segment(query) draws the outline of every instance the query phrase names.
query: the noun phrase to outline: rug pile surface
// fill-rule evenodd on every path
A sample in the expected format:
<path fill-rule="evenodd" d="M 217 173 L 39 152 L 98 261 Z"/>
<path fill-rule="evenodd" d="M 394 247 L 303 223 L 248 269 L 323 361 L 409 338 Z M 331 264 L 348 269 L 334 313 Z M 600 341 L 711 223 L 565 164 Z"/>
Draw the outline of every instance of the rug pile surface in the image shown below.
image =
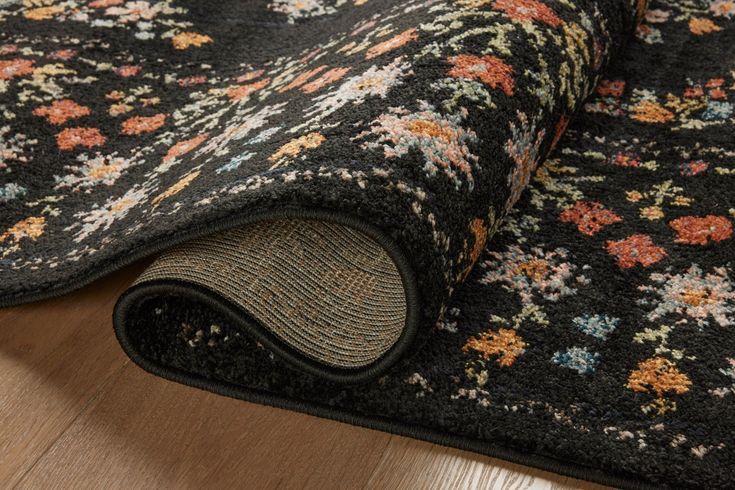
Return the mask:
<path fill-rule="evenodd" d="M 402 284 L 406 308 L 404 336 L 351 380 L 351 370 L 295 347 L 278 327 L 264 333 L 250 303 L 235 301 L 225 289 L 189 283 L 180 276 L 131 288 L 115 314 L 118 338 L 134 360 L 155 374 L 217 392 L 451 445 L 616 486 L 727 487 L 735 477 L 735 293 L 733 225 L 735 218 L 734 76 L 735 4 L 731 0 L 654 1 L 624 50 L 644 5 L 621 0 L 533 0 L 225 2 L 213 13 L 193 2 L 99 1 L 4 2 L 0 7 L 0 103 L 5 119 L 0 126 L 0 239 L 2 300 L 6 305 L 68 291 L 132 260 L 192 240 L 208 240 L 231 228 L 245 234 L 258 219 L 314 219 L 360 231 L 359 243 L 385 252 L 389 260 L 376 262 L 390 285 Z M 190 249 L 172 260 L 190 272 L 197 264 Z M 346 277 L 330 263 L 321 277 Z M 353 293 L 363 307 L 373 301 Z"/>

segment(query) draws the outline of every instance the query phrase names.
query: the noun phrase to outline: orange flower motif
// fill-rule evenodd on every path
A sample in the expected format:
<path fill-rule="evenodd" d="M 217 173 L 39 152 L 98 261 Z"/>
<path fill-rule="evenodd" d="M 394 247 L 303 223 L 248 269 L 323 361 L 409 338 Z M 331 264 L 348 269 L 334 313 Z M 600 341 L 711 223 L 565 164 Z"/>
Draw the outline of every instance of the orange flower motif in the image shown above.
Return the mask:
<path fill-rule="evenodd" d="M 630 108 L 632 113 L 631 118 L 641 122 L 652 123 L 665 123 L 670 121 L 674 118 L 674 114 L 656 102 L 648 101 L 643 101 Z"/>
<path fill-rule="evenodd" d="M 415 28 L 411 28 L 385 41 L 375 45 L 373 47 L 369 48 L 366 54 L 366 59 L 372 59 L 385 53 L 399 48 L 418 38 Z"/>
<path fill-rule="evenodd" d="M 182 32 L 172 38 L 172 43 L 175 49 L 180 50 L 188 49 L 190 47 L 200 47 L 205 44 L 214 42 L 210 36 L 200 34 L 192 32 Z"/>
<path fill-rule="evenodd" d="M 281 93 L 300 87 L 305 84 L 308 80 L 322 71 L 327 68 L 327 65 L 323 65 L 307 71 L 301 74 L 296 77 L 287 85 L 278 90 L 279 93 Z"/>
<path fill-rule="evenodd" d="M 30 74 L 33 72 L 33 66 L 35 62 L 34 60 L 24 59 L 21 58 L 13 60 L 0 60 L 0 80 L 6 80 Z"/>
<path fill-rule="evenodd" d="M 658 414 L 662 415 L 668 411 L 676 409 L 676 405 L 664 399 L 664 395 L 669 392 L 679 395 L 687 393 L 692 383 L 686 375 L 680 372 L 674 363 L 661 356 L 648 359 L 639 363 L 638 368 L 630 373 L 626 387 L 636 392 L 645 393 L 655 392 L 656 399 L 652 405 L 645 405 L 641 408 L 646 412 L 653 409 L 657 410 Z"/>
<path fill-rule="evenodd" d="M 484 220 L 480 218 L 475 218 L 470 224 L 470 229 L 474 236 L 474 243 L 469 256 L 471 264 L 474 264 L 479 258 L 485 247 L 488 231 L 487 227 Z"/>
<path fill-rule="evenodd" d="M 227 89 L 227 94 L 230 99 L 234 101 L 239 101 L 247 98 L 254 93 L 268 86 L 271 80 L 269 77 L 260 81 L 249 84 L 232 86 Z"/>
<path fill-rule="evenodd" d="M 693 245 L 707 245 L 710 241 L 717 242 L 726 240 L 732 237 L 733 233 L 733 227 L 731 221 L 725 217 L 721 216 L 708 215 L 704 217 L 687 216 L 672 220 L 669 224 L 677 233 L 676 243 L 681 243 Z"/>
<path fill-rule="evenodd" d="M 68 128 L 59 133 L 56 138 L 58 147 L 62 150 L 69 151 L 74 149 L 78 146 L 89 148 L 105 144 L 106 139 L 97 128 L 76 127 L 74 128 Z"/>
<path fill-rule="evenodd" d="M 572 222 L 577 225 L 579 231 L 584 234 L 591 236 L 598 232 L 605 226 L 622 221 L 622 218 L 613 212 L 604 208 L 602 204 L 598 202 L 582 201 L 577 201 L 574 206 L 568 208 L 561 213 L 560 218 L 562 222 Z"/>
<path fill-rule="evenodd" d="M 344 77 L 346 73 L 350 71 L 350 67 L 344 67 L 340 68 L 334 68 L 328 71 L 315 80 L 303 86 L 301 89 L 304 93 L 312 93 L 327 85 L 332 83 Z"/>
<path fill-rule="evenodd" d="M 18 243 L 22 238 L 28 238 L 34 241 L 43 234 L 46 224 L 44 217 L 29 217 L 18 222 L 9 228 L 2 234 L 0 234 L 0 243 L 3 243 L 10 238 L 12 242 Z"/>
<path fill-rule="evenodd" d="M 483 219 L 479 218 L 475 218 L 469 225 L 469 230 L 472 232 L 474 239 L 472 247 L 469 251 L 468 258 L 468 262 L 465 268 L 460 274 L 460 278 L 465 279 L 471 271 L 473 266 L 477 261 L 484 250 L 488 236 L 488 228 Z"/>
<path fill-rule="evenodd" d="M 608 241 L 606 247 L 608 253 L 617 257 L 617 263 L 620 268 L 624 269 L 634 267 L 637 263 L 646 267 L 658 262 L 668 255 L 662 247 L 657 247 L 649 236 L 641 234 L 634 234 L 622 240 L 616 241 Z"/>
<path fill-rule="evenodd" d="M 185 154 L 191 151 L 203 143 L 208 137 L 208 132 L 189 139 L 178 142 L 168 150 L 167 154 L 163 157 L 163 161 L 167 162 Z"/>
<path fill-rule="evenodd" d="M 90 109 L 75 102 L 69 99 L 65 99 L 54 101 L 50 106 L 41 106 L 34 109 L 33 114 L 42 117 L 46 117 L 50 124 L 61 125 L 69 120 L 78 118 L 91 114 Z"/>
<path fill-rule="evenodd" d="M 158 114 L 148 117 L 138 116 L 132 117 L 126 120 L 122 123 L 122 133 L 128 135 L 137 135 L 145 133 L 149 133 L 155 131 L 164 125 L 167 115 L 165 114 Z"/>
<path fill-rule="evenodd" d="M 513 71 L 513 67 L 495 56 L 489 55 L 479 57 L 472 55 L 458 55 L 450 58 L 449 61 L 454 67 L 448 73 L 453 77 L 474 80 L 478 80 L 494 88 L 500 88 L 507 96 L 512 96 L 514 88 L 514 81 L 512 77 Z"/>
<path fill-rule="evenodd" d="M 524 353 L 527 345 L 519 335 L 512 329 L 501 329 L 497 332 L 489 330 L 480 334 L 478 338 L 471 337 L 463 347 L 463 351 L 467 352 L 471 349 L 476 351 L 482 354 L 483 358 L 487 360 L 496 355 L 499 356 L 496 362 L 503 367 L 507 367 L 512 366 L 518 357 Z"/>
<path fill-rule="evenodd" d="M 514 20 L 521 21 L 540 21 L 552 27 L 557 27 L 562 26 L 563 22 L 550 7 L 536 0 L 496 0 L 493 6 L 495 10 L 503 11 L 509 17 Z"/>
<path fill-rule="evenodd" d="M 708 19 L 704 18 L 692 18 L 689 22 L 689 28 L 692 33 L 696 35 L 702 35 L 714 32 L 722 31 L 722 28 L 718 26 L 712 21 Z"/>
<path fill-rule="evenodd" d="M 554 150 L 564 134 L 565 134 L 571 120 L 569 116 L 561 115 L 559 120 L 558 120 L 554 130 L 554 136 L 551 143 L 548 152 L 549 155 Z"/>

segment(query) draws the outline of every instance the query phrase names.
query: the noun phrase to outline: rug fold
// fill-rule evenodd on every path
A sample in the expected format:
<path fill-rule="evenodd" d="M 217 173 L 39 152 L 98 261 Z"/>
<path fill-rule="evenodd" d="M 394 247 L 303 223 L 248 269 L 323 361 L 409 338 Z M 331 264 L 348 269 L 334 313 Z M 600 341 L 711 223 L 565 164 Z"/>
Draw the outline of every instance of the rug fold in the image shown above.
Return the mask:
<path fill-rule="evenodd" d="M 334 11 L 326 40 L 288 60 L 264 61 L 219 86 L 231 103 L 208 102 L 222 111 L 196 103 L 178 108 L 176 125 L 189 136 L 168 148 L 160 163 L 138 189 L 153 205 L 142 216 L 168 222 L 148 228 L 152 235 L 142 242 L 140 255 L 202 235 L 212 235 L 165 253 L 121 304 L 118 331 L 127 328 L 130 298 L 140 298 L 142 288 L 178 281 L 177 295 L 189 285 L 240 315 L 242 326 L 300 368 L 328 378 L 354 382 L 377 376 L 418 345 L 441 314 L 455 289 L 468 275 L 486 243 L 528 183 L 531 173 L 557 142 L 575 111 L 591 90 L 613 51 L 619 50 L 640 15 L 640 6 L 624 0 L 545 3 L 535 2 L 375 2 L 357 18 L 352 17 L 358 10 Z M 280 236 L 257 221 L 279 216 L 306 215 L 343 227 L 342 237 L 321 237 L 323 244 L 282 227 Z M 290 19 L 269 35 L 312 34 L 323 16 Z M 205 111 L 223 130 L 193 131 L 203 123 L 184 114 Z M 280 243 L 281 259 L 262 255 L 265 243 Z M 337 263 L 313 246 L 342 249 Z M 381 270 L 359 272 L 365 253 Z M 287 254 L 288 247 L 305 249 L 308 257 Z M 179 202 L 193 203 L 191 213 L 179 213 Z M 88 234 L 83 223 L 75 240 Z M 384 267 L 391 267 L 392 279 L 385 276 Z M 344 66 L 345 51 L 353 64 Z M 123 244 L 107 253 L 125 251 Z M 240 229 L 238 237 L 226 228 Z"/>

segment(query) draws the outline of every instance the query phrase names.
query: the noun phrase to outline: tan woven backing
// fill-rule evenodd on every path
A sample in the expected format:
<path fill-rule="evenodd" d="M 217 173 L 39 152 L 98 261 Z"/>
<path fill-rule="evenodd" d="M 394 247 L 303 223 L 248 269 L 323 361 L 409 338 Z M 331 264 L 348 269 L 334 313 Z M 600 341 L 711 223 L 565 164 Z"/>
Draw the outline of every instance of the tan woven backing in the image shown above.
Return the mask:
<path fill-rule="evenodd" d="M 141 276 L 135 283 L 164 279 L 176 279 L 206 287 L 241 307 L 262 326 L 294 349 L 319 362 L 339 368 L 359 368 L 374 362 L 389 350 L 399 338 L 405 327 L 407 306 L 404 288 L 398 269 L 384 248 L 366 234 L 344 225 L 309 219 L 279 219 L 259 222 L 180 245 L 165 252 Z"/>

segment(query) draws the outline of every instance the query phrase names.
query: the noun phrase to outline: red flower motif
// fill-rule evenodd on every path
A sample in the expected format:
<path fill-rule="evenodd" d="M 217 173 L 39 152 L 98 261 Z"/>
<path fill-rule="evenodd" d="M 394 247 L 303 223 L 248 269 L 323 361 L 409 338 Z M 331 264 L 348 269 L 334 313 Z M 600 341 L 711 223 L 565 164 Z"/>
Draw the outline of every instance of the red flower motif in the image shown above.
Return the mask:
<path fill-rule="evenodd" d="M 343 67 L 339 68 L 334 68 L 326 72 L 316 79 L 302 86 L 301 90 L 305 93 L 309 94 L 314 92 L 329 84 L 336 82 L 342 78 L 350 71 L 350 67 Z"/>
<path fill-rule="evenodd" d="M 167 153 L 163 158 L 164 162 L 170 161 L 191 151 L 203 143 L 208 137 L 208 132 L 189 139 L 178 142 L 169 149 Z"/>
<path fill-rule="evenodd" d="M 656 246 L 652 240 L 648 235 L 638 234 L 634 234 L 622 240 L 616 241 L 608 241 L 606 247 L 608 253 L 617 257 L 617 263 L 620 268 L 624 269 L 633 267 L 637 264 L 647 267 L 663 259 L 667 254 L 665 250 L 661 247 Z"/>
<path fill-rule="evenodd" d="M 639 167 L 641 164 L 640 157 L 635 154 L 623 152 L 618 152 L 612 159 L 612 163 L 617 166 L 626 167 Z"/>
<path fill-rule="evenodd" d="M 618 97 L 622 96 L 625 88 L 625 84 L 626 84 L 624 80 L 601 80 L 596 89 L 597 94 L 604 97 Z"/>
<path fill-rule="evenodd" d="M 248 98 L 252 94 L 266 87 L 271 82 L 270 78 L 266 78 L 266 79 L 249 84 L 232 86 L 227 89 L 227 94 L 230 99 L 234 101 L 237 101 Z"/>
<path fill-rule="evenodd" d="M 695 98 L 703 96 L 704 92 L 701 86 L 693 86 L 691 87 L 687 87 L 684 91 L 684 97 L 689 98 Z"/>
<path fill-rule="evenodd" d="M 514 20 L 523 21 L 540 21 L 552 27 L 558 27 L 564 23 L 550 7 L 536 0 L 496 0 L 493 8 L 504 12 L 509 17 Z"/>
<path fill-rule="evenodd" d="M 90 148 L 103 145 L 106 141 L 106 139 L 97 128 L 74 127 L 76 128 L 68 128 L 59 133 L 56 138 L 58 147 L 62 150 L 69 151 L 74 149 L 78 146 L 82 146 Z"/>
<path fill-rule="evenodd" d="M 562 222 L 570 222 L 575 223 L 581 233 L 591 236 L 600 231 L 604 226 L 622 221 L 622 218 L 613 212 L 604 208 L 602 204 L 598 202 L 582 201 L 577 201 L 574 206 L 568 208 L 561 213 L 560 218 Z"/>
<path fill-rule="evenodd" d="M 513 96 L 514 85 L 514 81 L 512 77 L 513 71 L 513 67 L 495 56 L 489 55 L 479 57 L 472 55 L 460 55 L 449 58 L 449 62 L 454 66 L 449 72 L 449 76 L 473 80 L 478 80 L 494 88 L 500 87 L 503 92 L 509 96 Z"/>
<path fill-rule="evenodd" d="M 686 176 L 693 176 L 705 171 L 709 167 L 708 163 L 701 160 L 696 160 L 685 163 L 680 166 L 680 171 L 681 175 Z"/>
<path fill-rule="evenodd" d="M 60 125 L 72 119 L 76 119 L 90 114 L 91 112 L 89 108 L 78 104 L 72 100 L 68 99 L 54 101 L 51 105 L 38 107 L 32 112 L 35 116 L 46 117 L 50 124 Z"/>
<path fill-rule="evenodd" d="M 693 245 L 707 245 L 710 241 L 717 242 L 723 241 L 732 237 L 733 231 L 732 223 L 726 217 L 720 216 L 709 215 L 704 217 L 687 216 L 672 220 L 669 224 L 677 233 L 676 243 L 681 243 Z"/>
<path fill-rule="evenodd" d="M 19 58 L 14 60 L 0 60 L 0 80 L 10 80 L 10 79 L 22 76 L 27 75 L 33 72 L 33 66 L 35 62 L 31 60 Z"/>
<path fill-rule="evenodd" d="M 114 69 L 115 73 L 125 78 L 134 76 L 138 74 L 142 71 L 142 67 L 138 66 L 130 65 L 124 65 Z"/>
<path fill-rule="evenodd" d="M 148 117 L 137 116 L 129 118 L 122 123 L 122 133 L 128 135 L 137 135 L 152 132 L 160 128 L 165 122 L 166 118 L 166 114 L 156 114 L 156 115 Z"/>
<path fill-rule="evenodd" d="M 78 53 L 75 49 L 62 49 L 52 52 L 50 55 L 51 58 L 65 60 L 69 60 L 75 57 Z"/>
<path fill-rule="evenodd" d="M 186 87 L 193 86 L 205 83 L 207 80 L 206 76 L 202 75 L 193 76 L 187 77 L 180 79 L 177 83 L 182 87 Z"/>

